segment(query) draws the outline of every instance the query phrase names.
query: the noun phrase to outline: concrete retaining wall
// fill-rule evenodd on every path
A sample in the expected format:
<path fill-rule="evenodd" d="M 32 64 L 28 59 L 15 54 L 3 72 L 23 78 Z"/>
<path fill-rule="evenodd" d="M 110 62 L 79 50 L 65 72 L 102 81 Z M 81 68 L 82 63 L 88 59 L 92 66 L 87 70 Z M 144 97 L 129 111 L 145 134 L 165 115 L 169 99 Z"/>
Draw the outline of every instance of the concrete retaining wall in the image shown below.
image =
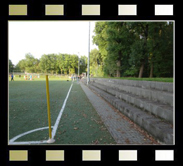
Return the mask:
<path fill-rule="evenodd" d="M 122 80 L 114 79 L 107 79 L 91 78 L 89 85 L 89 87 L 98 93 L 106 100 L 114 106 L 125 115 L 132 120 L 156 139 L 163 143 L 168 144 L 172 144 L 173 142 L 173 83 L 168 83 L 145 81 Z"/>

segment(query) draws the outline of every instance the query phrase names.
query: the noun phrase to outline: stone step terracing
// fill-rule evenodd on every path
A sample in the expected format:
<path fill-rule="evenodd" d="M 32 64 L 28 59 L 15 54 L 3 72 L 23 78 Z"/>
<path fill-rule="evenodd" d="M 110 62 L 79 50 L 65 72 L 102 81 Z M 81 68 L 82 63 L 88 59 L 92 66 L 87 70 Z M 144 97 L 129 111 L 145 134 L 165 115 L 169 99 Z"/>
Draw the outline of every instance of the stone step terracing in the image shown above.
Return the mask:
<path fill-rule="evenodd" d="M 152 114 L 166 120 L 172 124 L 173 124 L 173 107 L 156 101 L 153 101 L 143 97 L 139 97 L 138 95 L 134 95 L 127 92 L 121 91 L 122 90 L 117 90 L 114 88 L 108 88 L 108 86 L 102 85 L 99 82 L 98 84 L 96 83 L 91 82 L 91 86 L 92 85 L 111 94 L 116 97 L 125 101 L 126 102 L 131 104 Z"/>
<path fill-rule="evenodd" d="M 152 83 L 150 84 L 147 80 L 144 84 L 142 81 L 142 84 L 140 87 L 140 83 L 136 83 L 138 82 L 136 80 L 135 83 L 132 84 L 132 80 L 128 80 L 130 81 L 129 84 L 126 82 L 124 84 L 123 80 L 114 81 L 116 80 L 111 80 L 103 79 L 105 80 L 99 79 L 91 79 L 91 83 L 93 82 L 98 83 L 102 85 L 104 85 L 110 88 L 115 88 L 116 90 L 120 90 L 126 92 L 142 97 L 146 98 L 150 100 L 157 101 L 164 104 L 169 104 L 167 105 L 173 106 L 173 96 L 172 92 L 168 92 L 173 89 L 170 89 L 171 85 L 170 83 L 165 84 L 160 83 L 160 84 L 158 87 L 158 82 L 154 83 L 154 86 L 152 86 L 153 84 Z M 163 85 L 166 85 L 165 88 L 163 88 Z M 146 82 L 147 85 L 145 85 Z M 162 90 L 157 90 L 160 89 Z M 125 81 L 127 81 L 126 79 Z M 169 91 L 167 91 L 168 89 Z M 135 86 L 136 85 L 138 86 Z M 170 86 L 167 86 L 168 85 Z M 173 88 L 173 85 L 172 86 Z"/>
<path fill-rule="evenodd" d="M 152 89 L 164 91 L 169 92 L 173 92 L 173 84 L 171 83 L 162 82 L 148 81 L 141 81 L 129 80 L 115 79 L 99 78 L 90 78 L 90 81 L 98 81 L 96 80 L 103 82 L 108 82 L 122 85 L 126 85 L 131 86 L 144 88 L 148 89 Z"/>
<path fill-rule="evenodd" d="M 125 115 L 128 117 L 154 137 L 154 138 L 162 143 L 167 144 L 173 144 L 173 126 L 172 128 L 173 120 L 173 93 L 172 95 L 173 89 L 173 85 L 170 83 L 163 83 L 146 81 L 142 81 L 122 80 L 98 79 L 90 79 L 89 87 L 99 94 L 102 97 L 114 106 Z M 158 93 L 158 101 L 155 97 L 153 93 Z"/>

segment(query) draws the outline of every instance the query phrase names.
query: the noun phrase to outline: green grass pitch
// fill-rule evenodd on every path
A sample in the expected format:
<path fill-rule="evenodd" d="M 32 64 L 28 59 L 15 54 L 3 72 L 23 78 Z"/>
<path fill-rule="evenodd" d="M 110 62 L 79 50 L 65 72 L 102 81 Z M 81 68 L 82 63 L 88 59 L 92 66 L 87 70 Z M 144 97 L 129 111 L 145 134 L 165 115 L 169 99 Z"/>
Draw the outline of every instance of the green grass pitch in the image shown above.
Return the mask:
<path fill-rule="evenodd" d="M 75 80 L 71 91 L 65 108 L 63 113 L 55 136 L 55 140 L 54 144 L 115 144 L 114 140 L 101 120 L 99 116 L 92 106 L 79 84 Z M 47 105 L 46 98 L 46 84 L 45 79 L 35 80 L 31 81 L 17 80 L 13 81 L 9 81 L 9 106 L 8 117 L 9 123 L 8 127 L 9 135 L 9 140 L 18 135 L 34 129 L 40 128 L 48 126 Z M 50 99 L 51 123 L 53 127 L 60 111 L 69 89 L 71 85 L 71 81 L 62 80 L 58 79 L 50 79 L 49 83 Z M 34 132 L 19 138 L 14 142 L 29 141 L 35 141 L 48 140 L 48 129 L 45 130 Z"/>

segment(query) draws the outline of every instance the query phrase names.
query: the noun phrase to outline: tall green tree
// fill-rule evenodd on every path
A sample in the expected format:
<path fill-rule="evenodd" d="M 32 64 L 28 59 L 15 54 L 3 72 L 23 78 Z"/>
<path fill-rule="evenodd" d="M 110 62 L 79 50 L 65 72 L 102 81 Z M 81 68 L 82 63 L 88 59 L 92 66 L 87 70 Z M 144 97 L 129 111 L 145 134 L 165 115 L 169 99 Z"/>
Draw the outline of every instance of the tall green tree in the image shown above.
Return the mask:
<path fill-rule="evenodd" d="M 56 73 L 57 75 L 57 62 L 56 64 L 57 60 L 57 55 L 55 54 L 49 54 L 48 57 L 49 55 L 50 66 L 50 70 L 52 74 Z"/>
<path fill-rule="evenodd" d="M 103 76 L 103 70 L 102 72 L 103 68 L 103 63 L 101 53 L 100 55 L 99 50 L 95 49 L 93 49 L 92 51 L 91 49 L 90 56 L 90 72 L 95 76 Z"/>
<path fill-rule="evenodd" d="M 51 66 L 51 64 L 50 55 L 47 55 L 45 54 L 41 56 L 40 61 L 40 68 L 42 72 L 46 73 L 50 72 Z"/>
<path fill-rule="evenodd" d="M 57 64 L 59 71 L 60 69 L 61 74 L 63 74 L 65 67 L 65 62 L 64 64 L 65 59 L 64 54 L 58 54 L 57 57 Z"/>
<path fill-rule="evenodd" d="M 40 67 L 44 72 L 53 74 L 57 72 L 57 66 L 58 68 L 57 63 L 57 56 L 54 54 L 48 54 L 46 55 L 42 55 L 42 56 L 40 60 Z"/>
<path fill-rule="evenodd" d="M 133 31 L 136 36 L 136 39 L 133 46 L 131 48 L 132 52 L 131 53 L 131 58 L 133 58 L 136 62 L 136 64 L 138 60 L 139 62 L 138 61 L 139 68 L 139 73 L 138 77 L 141 78 L 143 75 L 145 63 L 147 62 L 149 52 L 148 49 L 147 42 L 148 44 L 149 27 L 149 22 L 131 22 L 133 23 L 128 23 L 128 25 L 131 31 Z M 136 51 L 137 53 L 137 54 L 135 53 Z"/>
<path fill-rule="evenodd" d="M 21 59 L 15 67 L 23 72 L 25 71 L 26 65 L 25 59 L 22 59 L 22 61 Z"/>
<path fill-rule="evenodd" d="M 24 59 L 20 60 L 16 66 L 15 65 L 16 70 L 20 70 L 22 72 L 26 71 L 25 72 L 35 73 L 40 72 L 39 63 L 39 59 L 35 58 L 34 57 L 32 54 L 28 53 L 29 54 L 26 54 Z"/>
<path fill-rule="evenodd" d="M 122 75 L 133 76 L 137 76 L 140 78 L 145 76 L 154 77 L 162 77 L 173 76 L 173 22 L 97 22 L 95 26 L 95 36 L 93 37 L 93 41 L 99 48 L 99 52 L 102 56 L 103 68 L 104 73 L 111 76 L 115 76 L 120 77 L 122 73 Z"/>
<path fill-rule="evenodd" d="M 87 72 L 87 66 L 88 58 L 85 56 L 80 56 L 80 65 L 79 63 L 80 67 L 79 65 L 80 69 L 80 73 L 81 75 L 84 71 L 84 73 Z"/>
<path fill-rule="evenodd" d="M 70 58 L 70 64 L 71 70 L 69 74 L 79 73 L 78 72 L 78 63 L 79 59 L 77 55 L 72 55 Z"/>
<path fill-rule="evenodd" d="M 108 55 L 107 55 L 109 60 L 107 61 L 111 61 L 111 62 L 116 64 L 117 65 L 112 64 L 115 68 L 117 77 L 120 77 L 121 75 L 125 70 L 125 69 L 129 67 L 129 64 L 127 59 L 129 58 L 130 51 L 130 47 L 133 42 L 134 38 L 134 37 L 133 33 L 130 32 L 128 26 L 126 22 L 108 22 L 107 25 L 107 40 L 108 42 L 107 47 Z"/>
<path fill-rule="evenodd" d="M 104 61 L 105 57 L 106 59 L 107 53 L 107 42 L 108 44 L 107 37 L 108 37 L 107 34 L 107 26 L 108 26 L 107 22 L 96 22 L 95 24 L 95 28 L 94 30 L 95 36 L 93 36 L 93 43 L 97 45 L 99 49 L 99 52 L 101 56 L 102 61 Z"/>
<path fill-rule="evenodd" d="M 25 70 L 28 72 L 35 72 L 35 66 L 33 65 L 36 65 L 36 61 L 37 62 L 33 55 L 29 53 L 25 55 Z"/>
<path fill-rule="evenodd" d="M 9 60 L 9 72 L 12 72 L 14 68 L 14 65 L 10 59 Z"/>
<path fill-rule="evenodd" d="M 70 65 L 71 59 L 71 55 L 69 54 L 64 54 L 65 58 L 65 66 L 64 73 L 66 74 L 70 74 L 71 72 L 71 63 Z"/>
<path fill-rule="evenodd" d="M 156 76 L 161 77 L 165 77 L 170 76 L 168 77 L 173 77 L 173 25 L 170 21 L 170 23 L 166 22 L 151 22 L 153 23 L 148 23 L 150 24 L 149 33 L 149 40 L 148 45 L 150 54 L 149 58 L 150 70 L 150 77 Z"/>

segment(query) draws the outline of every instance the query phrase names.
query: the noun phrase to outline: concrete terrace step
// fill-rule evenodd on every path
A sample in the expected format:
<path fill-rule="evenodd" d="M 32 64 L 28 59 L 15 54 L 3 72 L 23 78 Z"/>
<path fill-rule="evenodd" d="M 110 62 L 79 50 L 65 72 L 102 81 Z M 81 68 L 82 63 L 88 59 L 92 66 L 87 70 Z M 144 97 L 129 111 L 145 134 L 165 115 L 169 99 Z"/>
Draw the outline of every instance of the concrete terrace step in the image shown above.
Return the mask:
<path fill-rule="evenodd" d="M 99 78 L 90 78 L 91 81 L 97 80 L 107 82 L 123 85 L 125 85 L 137 87 L 148 89 L 151 89 L 163 91 L 173 93 L 173 83 L 164 82 L 148 81 L 143 81 L 127 80 L 115 79 L 101 78 L 103 79 Z"/>
<path fill-rule="evenodd" d="M 152 101 L 148 99 L 140 97 L 136 95 L 133 95 L 129 93 L 121 91 L 122 90 L 117 90 L 114 88 L 110 88 L 107 86 L 99 84 L 99 83 L 98 83 L 93 82 L 89 83 L 96 87 L 109 93 L 118 98 L 123 100 L 128 103 L 129 103 L 154 115 L 164 119 L 173 124 L 173 107 L 169 106 L 165 104 L 162 104 L 158 102 Z"/>
<path fill-rule="evenodd" d="M 165 104 L 169 104 L 167 105 L 173 106 L 173 94 L 169 92 L 161 91 L 153 89 L 147 89 L 140 87 L 131 86 L 122 84 L 117 84 L 120 82 L 112 82 L 108 80 L 91 79 L 91 83 L 94 82 L 103 85 L 108 86 L 110 88 L 115 88 L 116 90 L 120 90 L 125 92 L 130 93 L 137 96 L 146 98 L 150 100 L 156 101 Z"/>
<path fill-rule="evenodd" d="M 149 114 L 129 104 L 102 90 L 98 88 L 93 86 L 94 85 L 89 84 L 89 88 L 90 88 L 96 92 L 107 101 L 117 108 L 120 111 L 125 115 L 128 117 L 142 128 L 148 132 L 150 134 L 158 141 L 164 144 L 173 144 L 173 129 L 172 125 L 169 124 L 152 115 Z"/>

